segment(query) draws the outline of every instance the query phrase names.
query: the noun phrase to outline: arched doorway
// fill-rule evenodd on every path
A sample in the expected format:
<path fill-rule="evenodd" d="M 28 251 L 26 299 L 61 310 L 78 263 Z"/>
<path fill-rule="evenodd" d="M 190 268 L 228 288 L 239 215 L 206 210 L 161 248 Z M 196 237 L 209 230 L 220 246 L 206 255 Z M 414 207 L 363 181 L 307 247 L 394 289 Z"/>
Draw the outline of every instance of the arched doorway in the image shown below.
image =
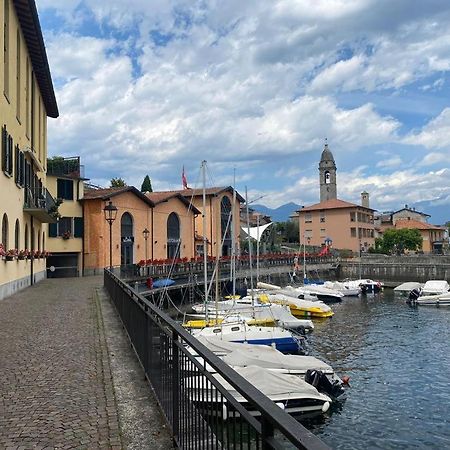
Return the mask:
<path fill-rule="evenodd" d="M 129 265 L 133 263 L 133 248 L 134 244 L 133 223 L 133 219 L 132 215 L 125 211 L 121 218 L 121 265 Z"/>
<path fill-rule="evenodd" d="M 231 204 L 230 199 L 226 196 L 224 196 L 221 201 L 221 242 L 223 242 L 222 249 L 222 256 L 228 256 L 231 254 L 232 244 L 232 238 L 231 229 L 232 225 L 231 220 Z"/>
<path fill-rule="evenodd" d="M 173 212 L 169 216 L 167 222 L 167 258 L 172 259 L 179 258 L 180 254 L 180 223 L 179 218 L 177 214 Z"/>

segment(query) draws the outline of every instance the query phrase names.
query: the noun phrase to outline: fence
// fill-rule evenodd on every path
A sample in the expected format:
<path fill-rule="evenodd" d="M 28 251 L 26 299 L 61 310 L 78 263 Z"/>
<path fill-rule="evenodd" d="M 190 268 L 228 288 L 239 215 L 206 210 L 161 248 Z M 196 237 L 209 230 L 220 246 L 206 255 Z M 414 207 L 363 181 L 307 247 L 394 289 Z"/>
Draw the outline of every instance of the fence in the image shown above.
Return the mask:
<path fill-rule="evenodd" d="M 317 450 L 328 449 L 326 445 L 222 361 L 172 319 L 108 270 L 104 271 L 104 284 L 120 316 L 131 342 L 164 414 L 171 428 L 175 446 L 184 449 L 282 449 L 293 448 Z M 211 366 L 237 393 L 245 398 L 251 408 L 245 408 L 206 368 Z M 258 411 L 259 421 L 247 409 Z"/>

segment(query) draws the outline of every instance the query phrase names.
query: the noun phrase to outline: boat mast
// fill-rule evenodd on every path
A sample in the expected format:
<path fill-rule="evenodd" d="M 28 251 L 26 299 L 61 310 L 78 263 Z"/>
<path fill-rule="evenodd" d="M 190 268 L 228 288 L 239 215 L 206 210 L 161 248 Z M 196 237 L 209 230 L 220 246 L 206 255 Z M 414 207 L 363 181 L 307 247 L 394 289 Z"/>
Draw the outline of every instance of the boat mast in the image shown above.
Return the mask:
<path fill-rule="evenodd" d="M 233 182 L 233 199 L 231 212 L 231 216 L 232 246 L 231 270 L 232 284 L 232 295 L 234 300 L 236 293 L 236 253 L 235 249 L 236 245 L 235 238 L 235 211 L 234 211 L 236 200 L 236 188 L 235 190 L 236 182 L 236 169 L 234 169 Z"/>
<path fill-rule="evenodd" d="M 204 292 L 205 314 L 205 320 L 208 324 L 208 296 L 207 273 L 207 248 L 206 225 L 206 160 L 203 160 L 201 165 L 202 169 L 203 188 L 202 203 L 203 242 L 203 251 L 204 273 Z"/>
<path fill-rule="evenodd" d="M 253 281 L 252 259 L 252 247 L 250 231 L 249 213 L 248 200 L 247 186 L 246 185 L 245 190 L 246 209 L 247 221 L 247 231 L 248 237 L 249 257 L 250 279 L 251 298 L 252 302 L 252 308 L 254 314 L 254 302 Z"/>

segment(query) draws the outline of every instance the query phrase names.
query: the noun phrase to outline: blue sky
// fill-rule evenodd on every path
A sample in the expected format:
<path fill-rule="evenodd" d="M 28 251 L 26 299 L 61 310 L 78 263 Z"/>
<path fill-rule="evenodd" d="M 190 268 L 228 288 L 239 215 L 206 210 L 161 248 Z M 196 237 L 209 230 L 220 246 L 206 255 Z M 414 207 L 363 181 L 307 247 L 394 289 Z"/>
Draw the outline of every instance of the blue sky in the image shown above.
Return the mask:
<path fill-rule="evenodd" d="M 370 192 L 371 206 L 383 211 L 426 201 L 450 210 L 450 107 L 448 103 L 450 82 L 450 3 L 445 0 L 282 0 L 212 1 L 137 0 L 101 2 L 97 0 L 36 0 L 61 117 L 49 121 L 49 155 L 80 155 L 93 184 L 107 185 L 112 177 L 121 177 L 138 188 L 146 174 L 150 174 L 155 191 L 181 188 L 181 171 L 184 164 L 190 186 L 198 185 L 201 160 L 208 160 L 209 184 L 231 185 L 235 168 L 238 191 L 243 192 L 248 185 L 250 199 L 264 195 L 262 202 L 273 208 L 289 201 L 307 205 L 318 201 L 318 163 L 326 136 L 338 168 L 338 197 L 357 203 L 362 190 Z"/>

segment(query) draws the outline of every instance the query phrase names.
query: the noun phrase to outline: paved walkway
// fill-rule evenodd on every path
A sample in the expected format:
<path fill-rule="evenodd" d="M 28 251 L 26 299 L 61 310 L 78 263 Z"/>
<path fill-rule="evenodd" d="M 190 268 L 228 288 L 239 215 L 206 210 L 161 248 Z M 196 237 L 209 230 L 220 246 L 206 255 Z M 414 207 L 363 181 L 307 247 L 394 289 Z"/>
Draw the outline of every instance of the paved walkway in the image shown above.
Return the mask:
<path fill-rule="evenodd" d="M 100 277 L 49 279 L 22 291 L 0 302 L 0 449 L 119 449 L 126 448 L 121 437 L 118 410 L 103 325 L 100 303 L 94 289 L 103 283 Z"/>

